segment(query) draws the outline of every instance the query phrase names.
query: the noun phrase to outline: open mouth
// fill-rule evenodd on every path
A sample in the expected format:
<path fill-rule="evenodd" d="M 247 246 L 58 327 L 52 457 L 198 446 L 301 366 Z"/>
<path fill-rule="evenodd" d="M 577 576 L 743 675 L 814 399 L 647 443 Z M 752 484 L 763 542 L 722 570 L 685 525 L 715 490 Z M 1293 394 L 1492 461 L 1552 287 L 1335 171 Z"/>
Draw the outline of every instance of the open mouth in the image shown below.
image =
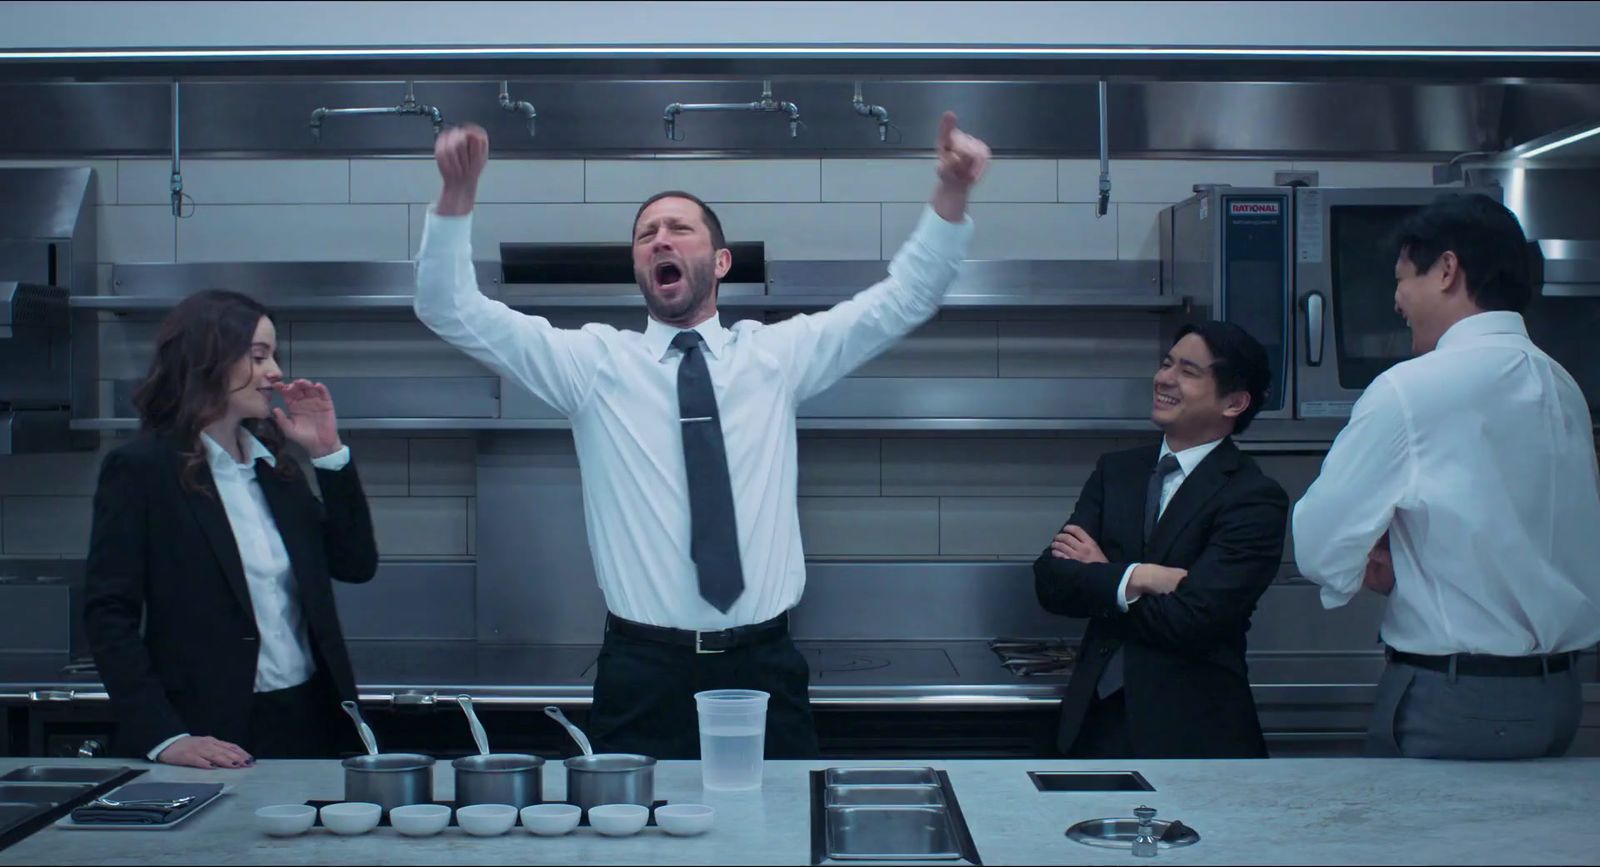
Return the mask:
<path fill-rule="evenodd" d="M 1160 393 L 1156 393 L 1154 397 L 1154 402 L 1157 407 L 1164 408 L 1172 408 L 1177 406 L 1180 402 L 1178 398 Z"/>
<path fill-rule="evenodd" d="M 680 283 L 683 277 L 682 269 L 674 262 L 662 262 L 655 265 L 653 273 L 656 286 L 663 289 L 671 288 Z"/>

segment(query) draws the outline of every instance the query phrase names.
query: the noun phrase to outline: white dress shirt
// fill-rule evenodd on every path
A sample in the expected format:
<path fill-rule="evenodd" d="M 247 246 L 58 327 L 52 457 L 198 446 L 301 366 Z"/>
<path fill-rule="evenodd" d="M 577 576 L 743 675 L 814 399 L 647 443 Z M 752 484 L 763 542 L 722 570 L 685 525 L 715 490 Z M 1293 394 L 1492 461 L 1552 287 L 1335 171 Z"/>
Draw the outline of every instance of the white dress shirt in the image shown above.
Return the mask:
<path fill-rule="evenodd" d="M 889 278 L 832 308 L 770 324 L 742 320 L 725 329 L 717 316 L 693 328 L 703 336 L 726 449 L 745 591 L 725 614 L 702 599 L 690 548 L 690 511 L 678 408 L 677 375 L 682 355 L 669 345 L 680 329 L 649 319 L 643 333 L 593 323 L 573 330 L 556 328 L 544 317 L 520 313 L 482 295 L 476 284 L 469 241 L 471 216 L 441 217 L 429 209 L 419 255 L 415 309 L 420 319 L 447 341 L 570 417 L 580 467 L 587 533 L 597 577 L 610 611 L 626 620 L 679 629 L 720 629 L 763 622 L 793 607 L 803 595 L 805 570 L 797 508 L 796 405 L 827 388 L 932 316 L 957 272 L 972 231 L 971 220 L 950 224 L 926 208 L 917 227 L 889 266 Z"/>
<path fill-rule="evenodd" d="M 1184 481 L 1194 470 L 1223 440 L 1218 439 L 1174 453 L 1164 437 L 1157 461 L 1172 453 L 1178 461 L 1178 469 L 1168 474 L 1163 483 L 1157 516 L 1157 522 Z M 1133 563 L 1127 568 L 1117 589 L 1117 602 L 1122 611 L 1127 612 L 1132 601 L 1126 595 L 1133 570 L 1143 563 Z"/>
<path fill-rule="evenodd" d="M 212 477 L 238 548 L 259 636 L 259 646 L 254 692 L 261 693 L 298 686 L 314 676 L 315 667 L 289 558 L 255 472 L 256 459 L 277 466 L 272 454 L 255 436 L 241 430 L 241 444 L 246 447 L 245 463 L 239 463 L 207 433 L 201 435 Z M 349 448 L 345 448 L 311 462 L 315 468 L 338 471 L 349 462 Z M 147 754 L 154 762 L 166 748 L 189 733 L 166 739 Z"/>
<path fill-rule="evenodd" d="M 1389 530 L 1395 581 L 1380 630 L 1384 641 L 1398 650 L 1421 654 L 1479 653 L 1512 656 L 1556 653 L 1585 648 L 1600 641 L 1600 496 L 1592 422 L 1584 396 L 1569 374 L 1530 341 L 1520 314 L 1500 311 L 1472 315 L 1449 328 L 1432 352 L 1390 368 L 1366 389 L 1323 463 L 1322 473 L 1293 511 L 1293 536 L 1301 574 L 1322 586 L 1322 602 L 1327 609 L 1344 605 L 1360 591 L 1369 550 Z"/>

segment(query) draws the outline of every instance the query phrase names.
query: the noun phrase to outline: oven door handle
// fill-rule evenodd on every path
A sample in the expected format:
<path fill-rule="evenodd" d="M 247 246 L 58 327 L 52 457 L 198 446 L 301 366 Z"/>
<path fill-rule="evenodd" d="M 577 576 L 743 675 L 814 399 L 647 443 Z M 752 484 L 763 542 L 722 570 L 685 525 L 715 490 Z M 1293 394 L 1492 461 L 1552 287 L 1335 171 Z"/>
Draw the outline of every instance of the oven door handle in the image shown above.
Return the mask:
<path fill-rule="evenodd" d="M 1322 292 L 1311 292 L 1304 299 L 1306 318 L 1306 365 L 1314 367 L 1321 365 L 1324 351 L 1324 316 L 1325 300 Z"/>

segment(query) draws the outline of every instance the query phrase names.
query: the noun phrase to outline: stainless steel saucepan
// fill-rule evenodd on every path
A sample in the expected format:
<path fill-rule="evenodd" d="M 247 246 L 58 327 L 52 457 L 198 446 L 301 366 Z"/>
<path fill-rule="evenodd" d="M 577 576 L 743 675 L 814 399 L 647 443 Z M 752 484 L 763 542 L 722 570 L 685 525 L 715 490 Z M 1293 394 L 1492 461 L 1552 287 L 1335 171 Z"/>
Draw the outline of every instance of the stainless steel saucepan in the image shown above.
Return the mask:
<path fill-rule="evenodd" d="M 380 754 L 372 730 L 364 721 L 355 702 L 345 701 L 340 705 L 356 724 L 367 754 L 344 759 L 345 801 L 377 803 L 386 811 L 395 807 L 413 804 L 431 803 L 433 795 L 433 767 L 436 760 L 426 755 L 407 753 Z"/>
<path fill-rule="evenodd" d="M 455 776 L 455 802 L 458 807 L 475 804 L 508 804 L 519 808 L 542 802 L 543 792 L 542 780 L 544 759 L 536 755 L 491 753 L 485 731 L 477 717 L 469 695 L 457 695 L 457 701 L 467 717 L 479 754 L 456 759 L 452 763 Z"/>
<path fill-rule="evenodd" d="M 555 706 L 544 708 L 546 714 L 564 726 L 585 754 L 566 759 L 564 763 L 567 773 L 567 801 L 586 809 L 605 804 L 635 804 L 648 807 L 654 804 L 654 773 L 657 759 L 643 755 L 620 753 L 595 754 L 587 737 Z"/>

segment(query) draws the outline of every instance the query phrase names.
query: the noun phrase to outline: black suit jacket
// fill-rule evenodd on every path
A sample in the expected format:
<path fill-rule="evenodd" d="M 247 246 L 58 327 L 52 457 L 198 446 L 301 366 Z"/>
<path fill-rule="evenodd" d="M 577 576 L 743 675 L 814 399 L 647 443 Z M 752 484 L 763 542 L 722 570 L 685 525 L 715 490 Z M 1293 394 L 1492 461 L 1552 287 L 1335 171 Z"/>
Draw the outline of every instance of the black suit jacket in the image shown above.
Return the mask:
<path fill-rule="evenodd" d="M 162 741 L 184 732 L 240 743 L 246 741 L 260 641 L 239 551 L 208 467 L 202 465 L 194 478 L 206 492 L 185 489 L 180 476 L 185 459 L 175 439 L 147 433 L 109 453 L 103 461 L 94 502 L 92 532 L 86 570 L 85 622 L 93 654 L 118 720 L 117 751 L 142 756 Z M 355 683 L 337 615 L 330 579 L 364 583 L 374 576 L 378 559 L 370 514 L 353 461 L 339 472 L 316 470 L 323 500 L 319 503 L 301 472 L 285 478 L 260 460 L 256 474 L 290 560 L 316 664 L 343 698 L 356 698 Z"/>
<path fill-rule="evenodd" d="M 1289 504 L 1285 491 L 1227 438 L 1187 476 L 1162 514 L 1147 546 L 1142 538 L 1147 484 L 1160 452 L 1158 445 L 1103 455 L 1087 484 L 1068 523 L 1080 525 L 1097 541 L 1110 563 L 1088 564 L 1054 557 L 1048 547 L 1033 565 L 1040 604 L 1053 613 L 1090 620 L 1063 703 L 1058 746 L 1070 752 L 1094 697 L 1099 678 L 1117 647 L 1124 648 L 1124 694 L 1131 744 L 1140 758 L 1265 757 L 1266 751 L 1247 676 L 1245 654 L 1250 614 L 1280 567 Z M 1116 591 L 1128 564 L 1144 562 L 1189 570 L 1174 594 L 1142 596 L 1124 614 L 1116 604 Z"/>

